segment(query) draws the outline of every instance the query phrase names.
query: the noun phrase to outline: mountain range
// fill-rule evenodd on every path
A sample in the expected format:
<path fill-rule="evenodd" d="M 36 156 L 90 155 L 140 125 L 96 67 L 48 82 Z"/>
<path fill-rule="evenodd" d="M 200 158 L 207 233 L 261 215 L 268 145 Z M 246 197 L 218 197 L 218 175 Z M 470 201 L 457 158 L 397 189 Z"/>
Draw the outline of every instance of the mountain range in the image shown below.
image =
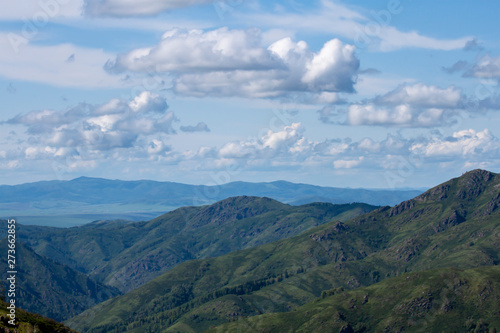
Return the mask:
<path fill-rule="evenodd" d="M 319 331 L 330 331 L 334 326 L 342 332 L 425 330 L 426 325 L 433 331 L 440 331 L 438 323 L 452 323 L 456 331 L 498 329 L 499 308 L 498 270 L 500 245 L 500 176 L 483 170 L 475 170 L 440 185 L 414 198 L 393 207 L 386 206 L 344 222 L 334 221 L 312 228 L 297 236 L 203 260 L 191 260 L 178 265 L 155 279 L 127 293 L 104 302 L 67 321 L 67 325 L 83 332 L 200 332 L 204 330 L 254 332 L 281 331 L 281 323 L 286 321 L 290 332 L 301 326 L 301 331 L 310 331 L 308 327 L 319 327 Z M 328 319 L 318 321 L 311 319 L 314 314 Z"/>
<path fill-rule="evenodd" d="M 66 227 L 84 224 L 96 220 L 113 219 L 124 219 L 136 221 L 149 220 L 166 212 L 184 206 L 197 206 L 209 204 L 234 196 L 249 196 L 268 197 L 287 204 L 300 205 L 315 202 L 328 202 L 336 204 L 359 202 L 375 205 L 393 205 L 422 193 L 420 190 L 374 190 L 325 187 L 279 181 L 266 183 L 233 182 L 220 185 L 207 186 L 142 180 L 138 181 L 126 181 L 81 177 L 70 181 L 46 181 L 9 186 L 5 185 L 0 186 L 0 196 L 3 200 L 0 204 L 0 216 L 5 218 L 16 217 L 20 223 L 49 226 Z"/>
<path fill-rule="evenodd" d="M 91 332 L 380 332 L 424 331 L 493 332 L 500 329 L 500 282 L 498 266 L 500 260 L 500 175 L 483 170 L 473 170 L 396 205 L 382 207 L 359 203 L 344 204 L 314 203 L 290 205 L 266 197 L 246 196 L 229 197 L 211 204 L 178 208 L 148 221 L 100 220 L 81 226 L 62 228 L 18 224 L 17 230 L 20 304 L 23 309 L 53 318 L 82 333 Z M 0 247 L 6 249 L 7 243 L 2 239 Z"/>

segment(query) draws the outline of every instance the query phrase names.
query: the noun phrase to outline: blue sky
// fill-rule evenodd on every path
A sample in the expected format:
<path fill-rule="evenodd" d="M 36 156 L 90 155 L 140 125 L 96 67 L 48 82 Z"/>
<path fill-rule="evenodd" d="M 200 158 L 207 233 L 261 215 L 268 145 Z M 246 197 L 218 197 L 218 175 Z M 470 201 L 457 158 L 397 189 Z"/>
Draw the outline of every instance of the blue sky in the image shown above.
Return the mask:
<path fill-rule="evenodd" d="M 119 179 L 149 179 L 211 185 L 240 180 L 256 182 L 282 180 L 329 186 L 377 188 L 429 187 L 477 167 L 500 172 L 500 97 L 498 87 L 500 79 L 499 1 L 416 1 L 412 0 L 350 1 L 164 0 L 131 1 L 119 0 L 25 0 L 17 2 L 0 1 L 0 184 L 16 184 L 40 180 L 67 179 L 85 176 Z"/>

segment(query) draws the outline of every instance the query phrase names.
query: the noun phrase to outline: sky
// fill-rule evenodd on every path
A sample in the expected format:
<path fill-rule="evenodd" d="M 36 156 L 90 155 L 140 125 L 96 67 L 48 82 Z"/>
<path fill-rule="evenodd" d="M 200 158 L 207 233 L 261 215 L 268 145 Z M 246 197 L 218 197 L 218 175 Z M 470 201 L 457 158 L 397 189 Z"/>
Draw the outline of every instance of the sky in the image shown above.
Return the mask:
<path fill-rule="evenodd" d="M 68 180 L 82 176 L 129 180 L 146 179 L 194 184 L 217 185 L 234 181 L 266 182 L 281 180 L 326 186 L 364 188 L 428 188 L 476 168 L 500 172 L 500 2 L 495 0 L 473 1 L 388 0 L 364 1 L 359 0 L 277 1 L 247 0 L 25 0 L 15 2 L 0 0 L 0 184 L 10 185 L 45 180 Z"/>

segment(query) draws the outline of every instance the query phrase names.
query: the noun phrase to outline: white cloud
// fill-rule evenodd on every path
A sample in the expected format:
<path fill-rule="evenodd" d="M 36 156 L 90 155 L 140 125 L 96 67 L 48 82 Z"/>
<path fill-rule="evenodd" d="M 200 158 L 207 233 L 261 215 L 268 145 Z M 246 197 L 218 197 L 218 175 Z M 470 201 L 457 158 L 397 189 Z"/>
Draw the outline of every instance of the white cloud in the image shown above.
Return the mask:
<path fill-rule="evenodd" d="M 168 107 L 165 99 L 158 95 L 152 93 L 148 91 L 144 91 L 133 99 L 129 104 L 130 109 L 135 112 L 147 112 L 160 113 L 164 113 Z"/>
<path fill-rule="evenodd" d="M 318 104 L 333 104 L 337 103 L 341 101 L 337 93 L 329 92 L 321 92 L 313 97 L 313 101 Z"/>
<path fill-rule="evenodd" d="M 152 139 L 149 144 L 148 148 L 147 149 L 148 154 L 152 155 L 153 156 L 162 154 L 171 150 L 171 148 L 164 140 L 158 139 Z"/>
<path fill-rule="evenodd" d="M 319 53 L 314 55 L 312 59 L 306 65 L 307 70 L 302 79 L 308 86 L 311 91 L 320 91 L 324 90 L 331 91 L 353 91 L 353 78 L 352 80 L 353 72 L 359 68 L 359 62 L 354 55 L 355 47 L 351 45 L 343 45 L 341 41 L 337 39 L 327 41 Z"/>
<path fill-rule="evenodd" d="M 225 27 L 205 32 L 198 30 L 185 31 L 176 29 L 166 32 L 160 42 L 154 47 L 137 49 L 118 56 L 105 67 L 111 72 L 146 72 L 151 71 L 168 74 L 174 77 L 174 91 L 181 94 L 196 96 L 237 96 L 262 98 L 282 96 L 291 92 L 317 93 L 320 98 L 333 101 L 335 92 L 352 92 L 360 62 L 355 55 L 355 48 L 350 45 L 345 45 L 337 39 L 329 40 L 318 53 L 312 52 L 305 41 L 294 42 L 288 37 L 276 41 L 266 48 L 262 44 L 262 33 L 259 29 L 239 30 L 230 30 Z"/>
<path fill-rule="evenodd" d="M 155 47 L 136 49 L 124 55 L 119 55 L 114 63 L 109 64 L 110 69 L 117 71 L 123 70 L 142 71 L 153 69 L 159 72 L 189 72 L 246 69 L 266 69 L 275 66 L 266 50 L 260 46 L 261 34 L 258 29 L 242 30 L 230 30 L 226 28 L 222 28 L 205 32 L 199 30 L 193 30 L 187 31 L 176 29 L 168 31 L 164 34 L 161 41 Z"/>
<path fill-rule="evenodd" d="M 284 148 L 288 148 L 289 146 L 300 142 L 301 137 L 300 137 L 303 132 L 303 128 L 301 123 L 294 123 L 291 125 L 285 127 L 283 131 L 277 132 L 272 132 L 270 129 L 267 134 L 262 137 L 262 144 L 264 148 L 268 147 L 271 149 L 276 150 Z"/>
<path fill-rule="evenodd" d="M 253 138 L 237 142 L 230 142 L 221 147 L 218 151 L 218 155 L 222 158 L 245 158 L 257 160 L 260 159 L 266 159 L 282 157 L 289 157 L 296 156 L 293 158 L 305 158 L 308 153 L 316 146 L 316 143 L 310 141 L 305 138 L 303 134 L 305 130 L 301 123 L 294 123 L 278 131 L 273 131 L 269 130 L 266 134 L 259 138 Z"/>
<path fill-rule="evenodd" d="M 173 123 L 178 120 L 172 112 L 166 112 L 168 105 L 163 97 L 149 92 L 143 92 L 131 101 L 127 101 L 115 99 L 101 105 L 93 106 L 82 104 L 65 111 L 44 110 L 40 111 L 33 111 L 23 115 L 19 115 L 8 120 L 4 123 L 11 125 L 24 125 L 31 136 L 28 140 L 31 144 L 26 149 L 24 154 L 26 158 L 33 159 L 50 156 L 57 157 L 75 153 L 75 149 L 100 152 L 104 152 L 122 148 L 139 148 L 153 152 L 164 152 L 168 150 L 164 142 L 157 138 L 162 135 L 175 133 Z M 152 144 L 144 148 L 149 143 L 143 143 L 148 140 Z"/>
<path fill-rule="evenodd" d="M 304 126 L 300 123 L 294 123 L 274 132 L 270 130 L 261 137 L 227 143 L 219 149 L 215 148 L 211 150 L 211 157 L 216 160 L 222 159 L 235 161 L 250 168 L 257 165 L 261 167 L 282 166 L 296 166 L 305 167 L 313 165 L 343 169 L 359 166 L 362 162 L 368 166 L 379 167 L 383 162 L 383 157 L 389 154 L 408 154 L 411 142 L 400 137 L 389 136 L 385 139 L 378 142 L 368 138 L 353 143 L 349 138 L 333 140 L 313 141 L 306 137 Z M 191 158 L 197 158 L 197 154 L 193 154 Z"/>
<path fill-rule="evenodd" d="M 87 120 L 87 124 L 94 125 L 100 128 L 102 132 L 109 132 L 122 117 L 121 115 L 117 114 L 112 114 L 108 115 L 105 115 L 94 118 L 90 118 Z"/>
<path fill-rule="evenodd" d="M 454 132 L 451 138 L 437 139 L 431 142 L 414 144 L 410 149 L 413 152 L 432 157 L 447 157 L 452 156 L 470 158 L 484 157 L 489 158 L 498 158 L 500 150 L 500 142 L 487 128 L 482 131 L 478 131 L 471 129 Z"/>
<path fill-rule="evenodd" d="M 376 142 L 369 138 L 364 138 L 358 143 L 358 147 L 363 150 L 372 152 L 376 152 L 380 151 L 381 147 L 381 143 L 380 142 Z"/>
<path fill-rule="evenodd" d="M 465 98 L 461 95 L 461 90 L 453 86 L 444 89 L 422 83 L 410 84 L 401 85 L 395 89 L 385 94 L 359 104 L 353 104 L 348 107 L 346 119 L 343 123 L 355 126 L 367 125 L 410 127 L 436 127 L 453 123 L 458 112 L 463 107 Z M 322 110 L 319 119 L 328 124 L 335 115 L 331 110 Z"/>
<path fill-rule="evenodd" d="M 348 169 L 353 168 L 359 165 L 364 159 L 364 157 L 362 156 L 357 159 L 353 160 L 335 160 L 333 163 L 334 167 L 337 169 Z"/>
<path fill-rule="evenodd" d="M 1 165 L 3 169 L 17 169 L 20 165 L 20 164 L 19 160 L 13 160 Z"/>
<path fill-rule="evenodd" d="M 474 66 L 465 72 L 465 77 L 474 77 L 484 79 L 496 79 L 500 78 L 500 56 L 494 57 L 487 55 L 478 60 L 478 61 Z"/>
<path fill-rule="evenodd" d="M 406 105 L 400 105 L 393 108 L 379 108 L 371 103 L 366 105 L 350 105 L 348 112 L 348 123 L 353 126 L 364 125 L 384 125 L 388 126 L 395 125 L 402 125 L 409 124 L 412 120 L 413 117 L 411 108 Z"/>
<path fill-rule="evenodd" d="M 377 104 L 394 105 L 408 104 L 414 106 L 430 108 L 456 108 L 461 103 L 461 90 L 453 86 L 444 89 L 431 85 L 426 85 L 422 83 L 408 84 L 401 85 L 394 90 L 377 99 Z"/>

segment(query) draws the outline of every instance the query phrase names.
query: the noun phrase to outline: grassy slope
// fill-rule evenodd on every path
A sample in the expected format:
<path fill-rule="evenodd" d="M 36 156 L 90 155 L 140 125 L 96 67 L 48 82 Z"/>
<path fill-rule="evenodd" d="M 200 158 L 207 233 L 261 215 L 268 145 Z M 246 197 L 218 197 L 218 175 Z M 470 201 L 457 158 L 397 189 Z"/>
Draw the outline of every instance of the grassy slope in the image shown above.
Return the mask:
<path fill-rule="evenodd" d="M 376 208 L 363 204 L 310 204 L 297 207 L 286 205 L 267 198 L 245 197 L 236 197 L 227 199 L 209 206 L 181 208 L 147 222 L 125 223 L 119 221 L 94 223 L 80 227 L 64 229 L 25 226 L 19 229 L 19 238 L 34 248 L 36 252 L 45 255 L 87 274 L 97 280 L 125 291 L 129 291 L 158 276 L 180 263 L 191 259 L 212 257 L 295 235 L 309 228 L 337 219 L 348 219 Z"/>
<path fill-rule="evenodd" d="M 16 326 L 12 326 L 7 322 L 11 319 L 6 315 L 8 314 L 7 307 L 9 305 L 0 299 L 0 331 L 7 333 L 77 333 L 77 332 L 51 319 L 16 308 Z"/>
<path fill-rule="evenodd" d="M 418 332 L 492 332 L 500 330 L 500 266 L 491 266 L 465 270 L 449 268 L 413 273 L 406 273 L 399 277 L 388 279 L 373 285 L 348 291 L 338 289 L 324 292 L 321 298 L 307 304 L 291 312 L 261 315 L 243 319 L 211 329 L 212 333 L 233 332 L 319 332 L 399 332 L 403 331 Z"/>
<path fill-rule="evenodd" d="M 464 268 L 498 264 L 500 229 L 499 222 L 500 176 L 490 173 L 475 171 L 441 185 L 412 200 L 391 208 L 385 207 L 345 223 L 330 223 L 313 229 L 299 236 L 211 259 L 186 262 L 149 283 L 125 295 L 106 302 L 69 321 L 70 325 L 83 331 L 102 332 L 117 328 L 121 331 L 135 332 L 154 331 L 197 331 L 238 318 L 269 312 L 291 310 L 321 295 L 321 291 L 336 287 L 354 288 L 370 285 L 388 277 L 400 275 L 406 271 L 452 266 Z"/>

